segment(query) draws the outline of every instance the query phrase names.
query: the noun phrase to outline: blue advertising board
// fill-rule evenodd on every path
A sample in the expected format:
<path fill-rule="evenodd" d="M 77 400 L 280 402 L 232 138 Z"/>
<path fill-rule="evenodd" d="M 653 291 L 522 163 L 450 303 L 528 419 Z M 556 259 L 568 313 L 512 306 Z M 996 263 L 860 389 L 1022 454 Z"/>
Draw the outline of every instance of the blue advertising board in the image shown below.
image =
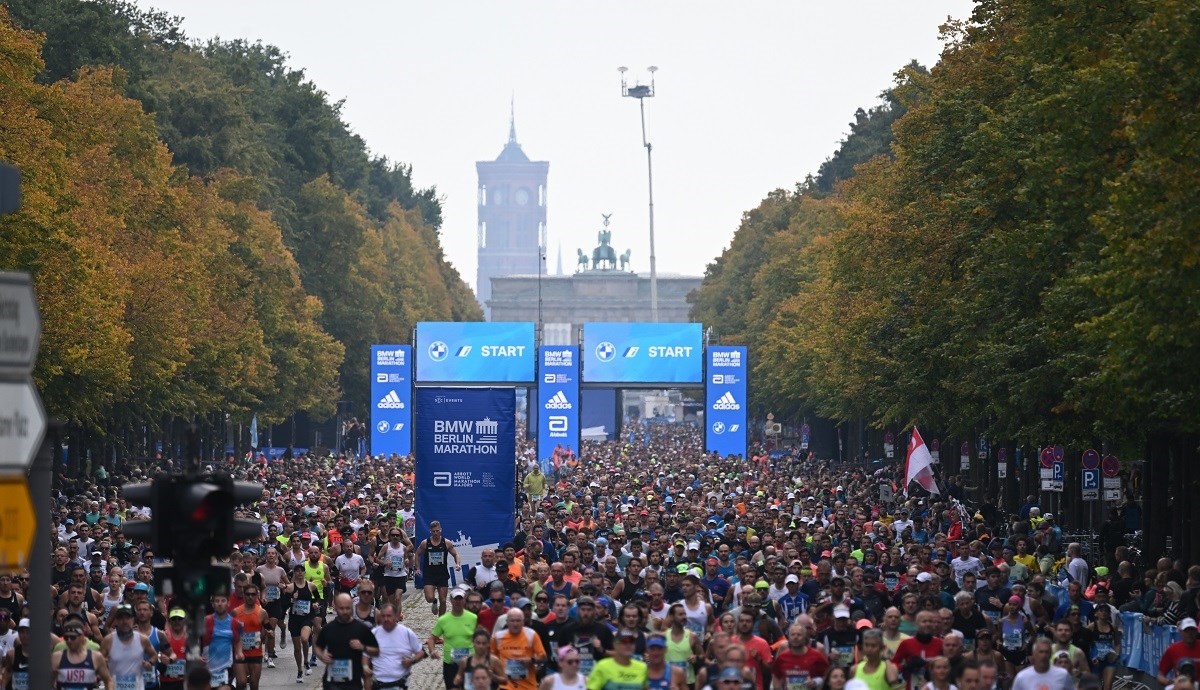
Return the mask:
<path fill-rule="evenodd" d="M 747 348 L 743 346 L 710 346 L 707 351 L 706 414 L 706 450 L 722 455 L 745 455 L 747 446 Z"/>
<path fill-rule="evenodd" d="M 420 383 L 530 383 L 534 381 L 535 357 L 535 330 L 533 322 L 420 322 L 416 328 L 416 380 Z"/>
<path fill-rule="evenodd" d="M 405 456 L 411 453 L 412 423 L 412 348 L 408 345 L 373 345 L 371 349 L 371 394 L 373 403 L 371 417 L 370 454 L 388 456 L 394 454 Z"/>
<path fill-rule="evenodd" d="M 416 425 L 415 502 L 417 540 L 428 537 L 430 521 L 440 521 L 445 537 L 455 545 L 464 569 L 478 564 L 483 548 L 498 548 L 512 539 L 514 530 L 516 438 L 515 391 L 510 388 L 418 388 L 416 392 Z"/>
<path fill-rule="evenodd" d="M 583 329 L 583 381 L 587 383 L 630 383 L 653 384 L 685 383 L 700 384 L 703 379 L 703 359 L 702 326 L 697 323 L 585 323 Z"/>
<path fill-rule="evenodd" d="M 539 369 L 536 411 L 538 428 L 537 439 L 537 457 L 544 473 L 552 472 L 552 459 L 556 449 L 572 450 L 578 453 L 580 437 L 579 346 L 540 346 L 538 350 Z"/>

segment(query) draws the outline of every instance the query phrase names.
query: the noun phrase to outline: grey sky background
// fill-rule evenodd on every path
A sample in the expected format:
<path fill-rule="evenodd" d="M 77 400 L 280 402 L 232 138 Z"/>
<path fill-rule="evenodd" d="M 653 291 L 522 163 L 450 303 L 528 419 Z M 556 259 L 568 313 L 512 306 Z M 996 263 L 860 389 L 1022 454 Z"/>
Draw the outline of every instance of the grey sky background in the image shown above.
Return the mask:
<path fill-rule="evenodd" d="M 418 186 L 436 186 L 444 201 L 443 245 L 449 258 L 473 288 L 476 263 L 476 161 L 495 159 L 507 139 L 510 95 L 514 95 L 518 140 L 531 159 L 549 161 L 548 199 L 549 269 L 553 273 L 560 245 L 566 272 L 573 270 L 576 247 L 594 247 L 602 213 L 612 213 L 613 244 L 619 252 L 631 247 L 633 269 L 648 271 L 646 164 L 636 100 L 620 97 L 618 66 L 628 65 L 630 81 L 646 76 L 645 67 L 658 65 L 656 98 L 647 101 L 648 133 L 653 146 L 658 271 L 698 275 L 729 243 L 742 215 L 774 188 L 789 188 L 819 166 L 847 133 L 856 108 L 874 106 L 898 69 L 913 58 L 930 67 L 942 50 L 937 28 L 949 17 L 968 18 L 973 4 L 967 0 L 881 0 L 853 2 L 581 2 L 561 0 L 410 2 L 302 0 L 137 0 L 140 4 L 184 17 L 183 28 L 191 39 L 244 38 L 277 45 L 333 100 L 345 99 L 344 118 L 376 154 L 412 164 Z"/>

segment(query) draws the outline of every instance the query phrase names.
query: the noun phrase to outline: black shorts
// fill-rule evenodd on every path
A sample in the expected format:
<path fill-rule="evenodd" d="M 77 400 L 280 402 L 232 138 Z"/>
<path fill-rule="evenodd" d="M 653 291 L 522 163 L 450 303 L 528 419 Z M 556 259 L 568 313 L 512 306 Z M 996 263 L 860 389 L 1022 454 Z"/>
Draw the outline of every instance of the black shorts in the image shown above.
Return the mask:
<path fill-rule="evenodd" d="M 423 585 L 427 587 L 429 586 L 438 587 L 448 587 L 450 578 L 448 570 L 435 570 L 423 572 Z"/>
<path fill-rule="evenodd" d="M 304 616 L 298 616 L 294 614 L 288 617 L 288 631 L 291 637 L 301 637 L 303 627 L 313 628 L 313 624 L 314 616 L 310 615 Z"/>
<path fill-rule="evenodd" d="M 235 662 L 239 664 L 252 665 L 263 665 L 263 656 L 245 656 L 241 662 Z"/>
<path fill-rule="evenodd" d="M 395 577 L 389 576 L 382 577 L 382 587 L 390 593 L 398 591 L 403 593 L 407 591 L 407 576 L 401 576 Z"/>
<path fill-rule="evenodd" d="M 160 679 L 159 690 L 185 690 L 184 682 L 183 680 L 173 681 L 166 681 Z"/>
<path fill-rule="evenodd" d="M 1024 649 L 1016 650 L 1012 650 L 1001 648 L 1000 651 L 1004 659 L 1015 666 L 1020 667 L 1024 665 L 1027 655 L 1026 651 Z"/>
<path fill-rule="evenodd" d="M 263 609 L 267 612 L 268 618 L 276 620 L 282 620 L 286 610 L 281 599 L 275 601 L 266 603 Z"/>

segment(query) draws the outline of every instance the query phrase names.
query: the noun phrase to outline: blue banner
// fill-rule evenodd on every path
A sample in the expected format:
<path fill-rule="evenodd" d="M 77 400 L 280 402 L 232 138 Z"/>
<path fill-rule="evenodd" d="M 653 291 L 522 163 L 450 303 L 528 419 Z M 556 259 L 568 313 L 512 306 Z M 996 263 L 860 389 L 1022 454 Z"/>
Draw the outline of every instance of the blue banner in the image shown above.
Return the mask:
<path fill-rule="evenodd" d="M 697 323 L 585 323 L 583 329 L 583 380 L 588 383 L 638 383 L 642 384 L 701 383 L 703 377 L 702 340 L 702 325 Z"/>
<path fill-rule="evenodd" d="M 552 460 L 556 450 L 571 450 L 578 454 L 580 437 L 579 350 L 578 346 L 540 346 L 538 350 L 539 371 L 536 414 L 538 427 L 537 440 L 537 456 L 543 472 L 548 474 L 553 471 Z"/>
<path fill-rule="evenodd" d="M 465 322 L 459 323 L 437 322 L 420 322 L 416 329 L 416 381 L 423 383 L 530 383 L 534 382 L 535 356 L 535 331 L 533 322 Z"/>
<path fill-rule="evenodd" d="M 710 346 L 707 351 L 706 422 L 706 450 L 723 455 L 745 455 L 747 446 L 747 348 L 743 346 Z"/>
<path fill-rule="evenodd" d="M 373 402 L 371 419 L 370 454 L 388 456 L 392 454 L 407 456 L 412 452 L 412 347 L 407 345 L 373 345 L 371 351 L 371 393 Z"/>
<path fill-rule="evenodd" d="M 416 392 L 416 453 L 415 502 L 418 540 L 428 537 L 430 521 L 440 520 L 446 538 L 454 544 L 465 569 L 478 564 L 482 549 L 499 547 L 513 538 L 515 513 L 516 414 L 514 390 L 493 388 L 419 388 Z"/>

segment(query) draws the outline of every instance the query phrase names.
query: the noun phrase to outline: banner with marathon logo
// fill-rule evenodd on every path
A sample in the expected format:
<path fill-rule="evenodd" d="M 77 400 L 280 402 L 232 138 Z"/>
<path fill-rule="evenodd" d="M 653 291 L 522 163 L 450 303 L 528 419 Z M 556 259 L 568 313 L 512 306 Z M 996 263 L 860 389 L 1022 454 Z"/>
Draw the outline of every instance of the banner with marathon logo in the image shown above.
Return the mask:
<path fill-rule="evenodd" d="M 388 456 L 394 453 L 404 457 L 411 453 L 412 399 L 412 348 L 408 345 L 374 345 L 371 349 L 371 381 L 372 413 L 370 421 L 370 454 Z"/>
<path fill-rule="evenodd" d="M 587 384 L 607 383 L 668 384 L 701 383 L 703 372 L 703 346 L 702 325 L 698 323 L 584 323 L 583 328 L 583 379 Z"/>
<path fill-rule="evenodd" d="M 567 450 L 578 453 L 580 437 L 579 346 L 541 346 L 538 351 L 539 373 L 537 393 L 537 456 L 543 472 L 549 474 L 553 469 L 553 460 L 557 451 L 560 455 Z"/>
<path fill-rule="evenodd" d="M 416 380 L 422 384 L 457 383 L 530 383 L 534 382 L 535 330 L 533 322 L 419 322 L 416 327 Z"/>
<path fill-rule="evenodd" d="M 732 454 L 745 456 L 747 447 L 747 369 L 747 348 L 743 346 L 709 346 L 707 350 L 706 415 L 705 419 L 706 437 L 706 449 L 710 452 L 716 452 L 723 456 Z"/>
<path fill-rule="evenodd" d="M 513 388 L 417 388 L 416 393 L 416 426 L 415 501 L 418 541 L 428 537 L 430 521 L 440 520 L 445 538 L 455 545 L 464 568 L 476 564 L 483 548 L 497 548 L 513 538 L 515 505 L 516 420 L 515 416 L 516 398 Z"/>

